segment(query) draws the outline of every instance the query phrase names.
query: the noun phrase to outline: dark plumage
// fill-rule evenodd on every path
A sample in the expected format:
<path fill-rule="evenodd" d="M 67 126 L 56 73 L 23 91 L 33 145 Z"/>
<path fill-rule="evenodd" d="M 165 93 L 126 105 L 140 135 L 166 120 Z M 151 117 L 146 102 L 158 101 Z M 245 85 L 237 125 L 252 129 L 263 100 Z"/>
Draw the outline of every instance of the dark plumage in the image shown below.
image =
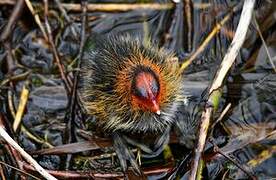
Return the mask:
<path fill-rule="evenodd" d="M 100 127 L 109 132 L 121 131 L 134 132 L 161 132 L 168 128 L 175 120 L 176 112 L 185 99 L 182 88 L 182 82 L 177 59 L 172 54 L 165 51 L 152 44 L 143 44 L 139 38 L 132 38 L 128 35 L 111 35 L 107 36 L 95 35 L 87 39 L 81 64 L 79 89 L 81 100 L 88 114 L 96 116 Z"/>
<path fill-rule="evenodd" d="M 137 172 L 140 172 L 133 153 L 128 150 L 127 144 L 131 144 L 137 146 L 150 157 L 157 155 L 161 152 L 165 144 L 169 143 L 169 136 L 172 125 L 175 125 L 175 129 L 180 138 L 180 142 L 184 142 L 186 146 L 192 147 L 196 128 L 198 123 L 189 117 L 189 109 L 185 107 L 186 96 L 184 94 L 182 77 L 179 68 L 178 59 L 171 54 L 151 43 L 143 44 L 139 38 L 133 38 L 128 35 L 116 35 L 102 36 L 94 33 L 91 37 L 87 39 L 81 64 L 79 83 L 79 93 L 81 101 L 88 114 L 96 116 L 97 120 L 97 124 L 103 131 L 112 136 L 113 142 L 113 146 L 118 156 L 121 166 L 125 172 L 127 168 L 127 160 Z"/>

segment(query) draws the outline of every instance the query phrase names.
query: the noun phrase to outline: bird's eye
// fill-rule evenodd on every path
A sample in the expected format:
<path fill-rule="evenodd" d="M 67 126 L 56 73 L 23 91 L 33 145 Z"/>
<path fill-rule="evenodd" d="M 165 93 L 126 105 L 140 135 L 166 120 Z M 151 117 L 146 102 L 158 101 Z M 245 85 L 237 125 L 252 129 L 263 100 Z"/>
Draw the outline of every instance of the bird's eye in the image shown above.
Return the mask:
<path fill-rule="evenodd" d="M 135 94 L 139 97 L 145 98 L 145 100 L 148 96 L 148 94 L 145 88 L 146 87 L 137 87 L 136 89 L 136 93 Z"/>
<path fill-rule="evenodd" d="M 152 91 L 155 96 L 158 94 L 159 90 L 159 86 L 156 80 L 153 80 L 150 84 L 151 89 Z"/>

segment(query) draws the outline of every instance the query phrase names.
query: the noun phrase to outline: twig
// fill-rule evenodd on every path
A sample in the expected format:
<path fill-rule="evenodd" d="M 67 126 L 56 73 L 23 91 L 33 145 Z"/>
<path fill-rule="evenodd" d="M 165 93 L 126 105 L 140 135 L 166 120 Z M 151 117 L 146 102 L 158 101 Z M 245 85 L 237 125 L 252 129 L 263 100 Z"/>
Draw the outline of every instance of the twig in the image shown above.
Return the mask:
<path fill-rule="evenodd" d="M 114 172 L 108 173 L 110 172 L 102 173 L 94 171 L 86 171 L 82 172 L 72 171 L 62 171 L 50 170 L 46 170 L 50 173 L 54 175 L 59 178 L 73 179 L 90 178 L 94 179 L 97 178 L 101 178 L 105 179 L 110 178 L 122 178 L 126 176 L 123 173 L 119 172 Z M 168 164 L 170 165 L 154 168 L 147 168 L 143 169 L 146 175 L 152 175 L 156 174 L 165 173 L 171 170 L 172 169 L 172 165 Z M 24 169 L 32 171 L 35 170 L 31 166 L 23 162 L 22 162 Z"/>
<path fill-rule="evenodd" d="M 85 0 L 81 2 L 82 6 L 82 19 L 81 32 L 81 36 L 79 52 L 78 56 L 79 60 L 77 64 L 77 69 L 80 69 L 81 61 L 81 60 L 83 56 L 83 51 L 86 39 L 86 32 L 87 14 L 87 8 L 88 2 Z M 79 71 L 76 71 L 74 76 L 74 80 L 72 93 L 73 105 L 72 110 L 75 109 L 76 103 L 78 99 L 77 88 L 79 73 Z"/>
<path fill-rule="evenodd" d="M 19 0 L 16 5 L 13 9 L 13 11 L 10 17 L 9 18 L 8 22 L 3 31 L 1 34 L 0 39 L 1 42 L 4 42 L 4 46 L 6 53 L 6 60 L 7 64 L 8 74 L 12 75 L 14 73 L 12 72 L 15 66 L 15 62 L 14 61 L 12 52 L 11 43 L 10 41 L 7 41 L 9 37 L 13 31 L 14 25 L 16 24 L 24 6 L 24 1 L 20 0 Z M 4 145 L 13 163 L 14 164 L 18 165 L 18 163 L 21 159 L 21 156 L 8 144 L 9 145 Z M 0 126 L 4 127 L 4 119 L 2 116 L 2 114 L 0 114 Z M 8 125 L 11 125 L 7 123 L 7 127 L 12 131 L 10 126 Z M 12 81 L 11 83 L 10 81 L 9 83 L 12 88 L 13 84 Z M 25 179 L 25 177 L 21 175 L 21 179 Z M 9 89 L 9 93 L 11 96 L 11 92 Z M 21 168 L 21 166 L 17 166 L 20 168 Z"/>
<path fill-rule="evenodd" d="M 183 172 L 188 171 L 189 162 L 192 156 L 192 152 L 190 152 L 183 158 L 185 159 L 182 159 L 180 163 L 175 166 L 164 178 L 165 179 L 171 180 L 176 179 L 177 176 Z M 179 172 L 180 171 L 182 172 Z"/>
<path fill-rule="evenodd" d="M 0 82 L 0 87 L 3 86 L 4 86 L 8 83 L 12 81 L 15 81 L 25 79 L 31 72 L 32 71 L 27 71 L 25 72 L 24 72 L 21 74 L 11 76 L 4 79 Z"/>
<path fill-rule="evenodd" d="M 76 40 L 77 38 L 77 33 L 69 16 L 68 16 L 66 11 L 59 0 L 55 0 L 55 2 L 57 5 L 59 9 L 62 13 L 66 21 L 71 25 L 70 28 L 72 33 Z"/>
<path fill-rule="evenodd" d="M 10 41 L 6 41 L 5 43 L 4 41 L 4 47 L 6 51 L 6 58 L 8 73 L 9 75 L 13 75 L 13 72 L 12 72 L 15 67 L 15 61 L 14 61 L 12 52 L 11 45 Z M 11 81 L 10 84 L 11 86 Z"/>
<path fill-rule="evenodd" d="M 217 72 L 212 84 L 211 88 L 209 89 L 209 93 L 208 100 L 206 105 L 205 110 L 202 114 L 197 146 L 195 150 L 195 155 L 193 161 L 189 179 L 192 180 L 196 178 L 197 171 L 200 159 L 201 159 L 201 153 L 203 152 L 207 135 L 209 125 L 211 116 L 213 111 L 213 107 L 208 105 L 212 104 L 215 93 L 215 89 L 216 90 L 220 88 L 227 73 L 230 69 L 235 60 L 238 53 L 244 41 L 246 34 L 247 30 L 249 26 L 252 14 L 254 7 L 255 0 L 245 0 L 244 3 L 241 16 L 235 35 L 231 44 L 221 64 L 220 68 Z"/>
<path fill-rule="evenodd" d="M 20 128 L 21 132 L 25 133 L 27 137 L 28 137 L 36 142 L 41 144 L 45 144 L 47 147 L 51 148 L 54 146 L 52 145 L 48 142 L 41 138 L 37 136 L 32 134 L 32 133 L 28 131 L 24 125 L 21 125 Z M 15 106 L 14 108 L 13 99 L 13 95 L 11 90 L 8 90 L 8 106 L 10 111 L 13 118 L 16 119 Z M 20 108 L 20 105 L 19 106 Z"/>
<path fill-rule="evenodd" d="M 4 166 L 0 165 L 0 176 L 2 180 L 6 180 L 4 172 L 3 167 Z"/>
<path fill-rule="evenodd" d="M 163 3 L 165 4 L 155 3 L 137 4 L 122 4 L 124 3 L 117 4 L 113 4 L 109 3 L 111 4 L 88 4 L 87 6 L 87 10 L 88 12 L 93 11 L 111 12 L 118 11 L 122 11 L 141 10 L 166 10 L 171 9 L 175 6 L 174 5 L 173 3 Z M 74 11 L 78 12 L 82 11 L 82 8 L 80 4 L 76 4 L 64 3 L 62 5 L 66 10 L 70 11 Z"/>
<path fill-rule="evenodd" d="M 38 136 L 33 134 L 23 125 L 22 124 L 20 128 L 21 132 L 25 133 L 26 136 L 32 140 L 40 144 L 44 145 L 49 148 L 53 148 L 54 146 L 45 140 Z"/>
<path fill-rule="evenodd" d="M 252 167 L 256 167 L 256 166 L 261 164 L 263 162 L 268 159 L 276 153 L 276 145 L 272 145 L 271 147 L 267 147 L 269 148 L 264 150 L 253 159 L 251 159 L 251 160 L 247 162 L 247 166 L 248 165 Z"/>
<path fill-rule="evenodd" d="M 88 6 L 87 1 L 83 1 L 82 4 L 83 8 L 81 9 L 83 9 L 82 14 L 82 21 L 81 36 L 81 40 L 79 52 L 79 57 L 78 68 L 80 68 L 80 63 L 83 55 L 83 51 L 86 38 L 86 31 L 87 15 L 87 9 L 88 11 L 87 6 Z M 78 70 L 77 72 L 79 72 Z"/>
<path fill-rule="evenodd" d="M 20 100 L 17 111 L 15 117 L 13 124 L 13 129 L 15 133 L 17 129 L 21 122 L 23 114 L 24 114 L 25 107 L 26 107 L 29 95 L 29 91 L 27 85 L 28 87 L 28 83 L 25 83 L 22 89 L 21 93 Z"/>
<path fill-rule="evenodd" d="M 48 41 L 48 38 L 45 30 L 41 22 L 38 14 L 36 13 L 35 12 L 31 2 L 29 0 L 25 0 L 25 2 L 30 11 L 34 17 L 35 21 L 39 27 L 42 33 L 45 40 Z"/>
<path fill-rule="evenodd" d="M 255 26 L 261 39 L 266 52 L 271 65 L 274 71 L 275 72 L 276 72 L 276 68 L 271 56 L 266 44 L 265 40 L 264 39 L 261 31 L 257 21 L 255 15 L 253 15 L 253 18 Z"/>
<path fill-rule="evenodd" d="M 74 74 L 74 79 L 73 86 L 71 92 L 70 107 L 69 112 L 70 110 L 70 115 L 67 121 L 67 127 L 66 125 L 67 133 L 67 142 L 65 143 L 70 143 L 75 142 L 75 137 L 73 140 L 73 136 L 75 133 L 75 129 L 74 127 L 76 119 L 76 115 L 77 111 L 76 112 L 77 98 L 77 87 L 78 81 L 79 71 L 76 71 Z M 79 70 L 81 60 L 82 58 L 83 51 L 85 39 L 86 22 L 87 10 L 87 1 L 82 1 L 82 11 L 83 9 L 82 18 L 82 22 L 81 37 L 81 41 L 79 53 L 78 58 L 79 56 L 78 67 L 77 67 Z M 70 163 L 72 155 L 70 154 L 68 154 L 66 158 L 65 166 L 66 169 L 69 168 Z"/>
<path fill-rule="evenodd" d="M 15 108 L 13 102 L 13 95 L 12 90 L 9 89 L 8 92 L 8 106 L 11 114 L 14 119 L 15 119 L 16 113 Z"/>
<path fill-rule="evenodd" d="M 185 12 L 185 16 L 187 24 L 187 42 L 188 40 L 187 45 L 188 43 L 187 51 L 190 52 L 192 48 L 192 33 L 193 29 L 192 24 L 192 10 L 191 6 L 192 6 L 191 0 L 185 0 L 185 6 L 184 4 Z"/>
<path fill-rule="evenodd" d="M 169 22 L 168 27 L 169 27 L 167 31 L 165 31 L 164 35 L 162 38 L 163 43 L 165 44 L 161 45 L 168 49 L 171 48 L 172 45 L 176 47 L 177 47 L 177 43 L 182 44 L 184 42 L 177 37 L 180 36 L 182 37 L 183 31 L 178 29 L 183 29 L 182 27 L 184 16 L 183 12 L 184 6 L 182 2 L 179 3 L 178 4 L 177 2 L 172 15 L 172 20 Z M 176 42 L 176 40 L 177 38 L 178 42 Z"/>
<path fill-rule="evenodd" d="M 174 7 L 174 3 L 161 3 L 163 4 L 157 3 L 153 3 L 133 4 L 121 3 L 117 4 L 109 3 L 104 4 L 98 3 L 97 4 L 89 3 L 87 7 L 87 11 L 89 12 L 94 11 L 108 12 L 121 11 L 141 10 L 166 10 L 173 9 Z M 77 12 L 81 12 L 82 10 L 82 8 L 80 4 L 68 3 L 61 3 L 62 7 L 68 11 Z M 1 0 L 0 3 L 1 4 L 13 5 L 16 4 L 16 1 L 8 0 Z M 33 3 L 34 6 L 40 6 L 40 3 Z"/>
<path fill-rule="evenodd" d="M 21 13 L 24 8 L 24 0 L 18 0 L 18 1 L 15 6 L 7 24 L 2 32 L 0 37 L 0 41 L 6 41 L 10 34 L 11 33 L 13 32 L 13 26 L 17 21 Z"/>
<path fill-rule="evenodd" d="M 34 179 L 40 180 L 40 178 L 36 177 L 31 174 L 21 170 L 22 169 L 19 169 L 8 164 L 4 162 L 0 161 L 0 165 L 1 164 L 5 166 L 15 170 L 21 173 L 33 178 Z M 1 177 L 4 179 L 6 178 Z"/>
<path fill-rule="evenodd" d="M 241 165 L 232 158 L 221 151 L 219 147 L 214 143 L 212 142 L 214 141 L 209 141 L 213 144 L 214 148 L 214 151 L 220 154 L 225 157 L 225 158 L 229 160 L 236 166 L 240 169 L 246 174 L 247 174 L 247 176 L 254 180 L 257 178 L 255 177 L 241 166 Z"/>
<path fill-rule="evenodd" d="M 204 10 L 208 8 L 212 7 L 212 3 L 199 3 L 193 2 L 193 5 L 195 9 Z"/>
<path fill-rule="evenodd" d="M 195 60 L 197 56 L 202 53 L 205 49 L 205 48 L 209 43 L 212 39 L 220 30 L 230 18 L 233 14 L 233 13 L 237 12 L 240 8 L 239 4 L 238 6 L 237 4 L 219 23 L 217 23 L 211 32 L 198 48 L 191 56 L 188 60 L 184 60 L 184 61 L 180 68 L 180 73 L 182 73 L 187 66 L 191 64 L 191 62 Z"/>
<path fill-rule="evenodd" d="M 98 155 L 97 155 L 90 157 L 78 157 L 79 160 L 86 160 L 84 161 L 90 160 L 88 161 L 97 160 L 109 158 L 112 158 L 116 156 L 117 155 L 116 152 L 112 152 L 110 153 L 106 153 Z M 140 150 L 136 148 L 134 149 L 129 150 L 134 153 L 137 153 L 138 154 Z"/>
<path fill-rule="evenodd" d="M 52 34 L 50 24 L 49 26 L 48 15 L 48 0 L 44 0 L 44 11 L 46 31 L 47 31 L 49 43 L 51 44 L 52 49 L 54 56 L 54 58 L 57 64 L 62 78 L 68 93 L 69 93 L 72 86 L 72 82 L 66 76 L 65 72 L 64 67 L 61 62 L 59 57 L 58 52 L 56 48 L 54 43 Z"/>
<path fill-rule="evenodd" d="M 1 137 L 3 137 L 7 143 L 8 143 L 15 149 L 31 164 L 42 176 L 48 180 L 56 180 L 56 178 L 51 175 L 44 170 L 37 162 L 16 143 L 9 135 L 5 130 L 3 126 L 0 126 L 0 133 Z M 0 118 L 2 118 L 1 116 Z"/>
<path fill-rule="evenodd" d="M 227 105 L 222 112 L 219 117 L 214 123 L 214 125 L 221 121 L 224 117 L 226 113 L 227 113 L 231 106 L 231 103 L 227 104 Z"/>
<path fill-rule="evenodd" d="M 16 4 L 16 1 L 10 0 L 1 0 L 0 3 L 2 5 L 12 5 Z"/>
<path fill-rule="evenodd" d="M 4 44 L 4 46 L 6 50 L 7 54 L 6 53 L 6 58 L 7 64 L 8 74 L 12 75 L 13 74 L 13 70 L 15 66 L 14 60 L 12 54 L 11 46 L 10 41 L 5 41 Z M 6 148 L 8 152 L 10 157 L 14 162 L 14 159 L 16 163 L 13 163 L 18 165 L 18 163 L 22 158 L 19 153 L 14 150 L 11 146 L 12 145 L 5 145 Z M 9 103 L 12 103 L 12 92 L 10 88 L 8 91 L 9 101 Z M 0 126 L 4 126 L 4 118 L 0 117 Z M 9 123 L 5 123 L 6 127 L 11 131 L 9 132 L 13 132 L 11 128 Z M 10 81 L 9 84 L 11 89 L 13 86 L 13 82 Z M 25 180 L 24 176 L 21 176 L 21 179 Z M 2 114 L 0 114 L 0 116 L 2 116 Z M 20 165 L 19 168 L 21 168 Z M 14 113 L 15 115 L 15 110 Z"/>

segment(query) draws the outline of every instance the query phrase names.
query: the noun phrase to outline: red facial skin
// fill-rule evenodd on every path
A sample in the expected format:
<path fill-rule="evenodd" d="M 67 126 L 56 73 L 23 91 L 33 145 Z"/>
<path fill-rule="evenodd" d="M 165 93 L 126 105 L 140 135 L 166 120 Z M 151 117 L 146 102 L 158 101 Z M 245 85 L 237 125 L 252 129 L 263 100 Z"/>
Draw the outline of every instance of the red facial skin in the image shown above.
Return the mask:
<path fill-rule="evenodd" d="M 138 96 L 134 94 L 132 95 L 134 103 L 144 110 L 147 110 L 155 113 L 159 115 L 161 114 L 159 105 L 160 101 L 159 94 L 159 89 L 157 86 L 157 81 L 151 73 L 147 72 L 140 72 L 136 77 L 135 76 L 136 80 L 135 88 L 141 90 L 139 91 L 143 91 L 143 95 L 142 96 Z M 153 89 L 154 86 L 157 89 Z"/>

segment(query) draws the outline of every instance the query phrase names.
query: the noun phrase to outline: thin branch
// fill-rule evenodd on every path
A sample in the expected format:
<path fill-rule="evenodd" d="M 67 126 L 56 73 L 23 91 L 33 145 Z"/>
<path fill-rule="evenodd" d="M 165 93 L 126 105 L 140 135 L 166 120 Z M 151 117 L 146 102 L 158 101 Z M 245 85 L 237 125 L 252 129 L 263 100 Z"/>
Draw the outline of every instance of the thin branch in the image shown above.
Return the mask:
<path fill-rule="evenodd" d="M 40 143 L 38 144 L 44 145 L 49 148 L 55 147 L 54 146 L 42 138 L 38 136 L 35 134 L 33 134 L 22 124 L 20 128 L 21 132 L 25 134 L 26 136 L 27 137 L 34 141 L 35 142 Z"/>
<path fill-rule="evenodd" d="M 30 70 L 28 71 L 27 71 L 17 75 L 10 76 L 4 79 L 0 82 L 0 87 L 3 86 L 4 86 L 8 83 L 12 82 L 13 81 L 17 81 L 21 80 L 26 79 L 27 75 L 28 77 L 31 72 Z"/>
<path fill-rule="evenodd" d="M 0 165 L 0 176 L 2 180 L 6 180 L 4 172 L 3 167 L 4 166 Z"/>
<path fill-rule="evenodd" d="M 22 118 L 23 115 L 26 107 L 29 96 L 28 82 L 26 83 L 25 83 L 22 89 L 21 93 L 20 100 L 16 113 L 15 118 L 13 124 L 13 129 L 15 133 L 16 131 L 17 130 L 19 125 L 20 125 Z"/>
<path fill-rule="evenodd" d="M 212 92 L 220 87 L 226 75 L 230 69 L 236 58 L 243 43 L 245 39 L 246 35 L 251 19 L 254 6 L 255 0 L 245 0 L 241 16 L 235 35 L 229 48 L 221 64 L 221 67 L 217 73 L 209 92 L 210 95 Z"/>
<path fill-rule="evenodd" d="M 253 18 L 255 26 L 259 35 L 261 39 L 266 52 L 271 65 L 274 71 L 275 72 L 276 72 L 276 68 L 271 56 L 265 41 L 261 31 L 258 23 L 256 19 L 255 15 L 253 15 Z"/>
<path fill-rule="evenodd" d="M 236 161 L 236 160 L 232 158 L 220 150 L 220 149 L 217 145 L 212 142 L 214 141 L 210 141 L 213 145 L 214 147 L 214 151 L 220 154 L 230 161 L 236 166 L 240 169 L 249 177 L 254 180 L 256 180 L 256 177 L 255 177 L 244 168 L 237 162 Z"/>
<path fill-rule="evenodd" d="M 252 167 L 255 167 L 259 165 L 265 161 L 266 160 L 270 158 L 276 153 L 276 145 L 272 145 L 272 146 L 267 148 L 267 149 L 264 150 L 255 157 L 247 162 L 247 166 L 248 165 Z"/>
<path fill-rule="evenodd" d="M 201 155 L 204 149 L 205 143 L 210 122 L 211 116 L 213 112 L 213 106 L 209 106 L 213 104 L 213 99 L 215 94 L 215 90 L 218 90 L 221 86 L 226 75 L 230 69 L 236 58 L 243 43 L 246 36 L 246 33 L 248 29 L 252 15 L 254 7 L 255 0 L 245 0 L 244 3 L 240 19 L 235 35 L 231 44 L 221 64 L 220 68 L 217 72 L 212 84 L 211 88 L 209 89 L 209 93 L 208 100 L 206 105 L 205 110 L 202 114 L 200 127 L 197 146 L 195 150 L 195 155 L 193 161 L 189 179 L 192 180 L 196 178 L 199 162 L 201 158 Z"/>
<path fill-rule="evenodd" d="M 214 123 L 213 125 L 217 124 L 219 122 L 223 119 L 225 115 L 229 110 L 231 106 L 231 103 L 227 104 L 227 105 L 222 112 L 219 117 Z"/>
<path fill-rule="evenodd" d="M 44 0 L 44 7 L 45 15 L 44 13 L 45 19 L 45 24 L 49 42 L 51 45 L 54 56 L 54 58 L 57 64 L 62 78 L 64 83 L 68 93 L 70 90 L 72 86 L 72 82 L 66 76 L 65 72 L 64 67 L 61 62 L 59 57 L 58 52 L 54 43 L 52 34 L 50 25 L 48 19 L 48 1 L 46 0 Z"/>
<path fill-rule="evenodd" d="M 165 4 L 155 3 L 137 4 L 125 4 L 122 3 L 118 4 L 88 4 L 87 6 L 87 10 L 88 12 L 93 11 L 111 12 L 118 11 L 122 11 L 141 10 L 166 10 L 171 9 L 175 6 L 174 5 L 173 3 L 163 3 Z M 80 4 L 75 4 L 65 3 L 67 4 L 62 4 L 64 8 L 68 11 L 74 11 L 78 12 L 82 11 L 82 8 Z"/>
<path fill-rule="evenodd" d="M 165 3 L 159 4 L 161 3 L 149 3 L 133 4 L 121 3 L 117 4 L 113 3 L 108 3 L 104 4 L 98 3 L 97 4 L 89 3 L 87 7 L 87 11 L 90 12 L 94 11 L 109 12 L 120 11 L 122 12 L 134 10 L 169 10 L 174 8 L 174 3 Z M 67 3 L 61 3 L 62 7 L 68 11 L 77 12 L 81 12 L 82 10 L 81 4 Z M 16 4 L 16 1 L 14 1 L 8 0 L 10 1 L 3 0 L 0 3 L 1 4 L 13 5 Z M 41 6 L 41 4 L 39 3 L 33 3 L 34 6 Z M 54 5 L 53 8 L 55 8 Z"/>
<path fill-rule="evenodd" d="M 24 8 L 24 0 L 18 0 L 18 1 L 15 7 L 14 8 L 12 13 L 7 24 L 1 34 L 0 39 L 2 42 L 6 40 L 13 31 L 13 27 L 14 25 L 17 21 L 22 12 L 22 11 Z"/>
<path fill-rule="evenodd" d="M 26 172 L 21 170 L 22 169 L 19 169 L 4 162 L 0 161 L 0 165 L 1 164 L 4 166 L 8 167 L 17 171 L 28 176 L 33 178 L 34 179 L 39 180 L 41 179 L 37 177 L 32 175 L 32 174 Z"/>
<path fill-rule="evenodd" d="M 188 43 L 187 41 L 188 46 L 187 51 L 190 52 L 192 48 L 192 33 L 193 29 L 192 22 L 192 5 L 191 0 L 185 0 L 184 9 L 185 7 L 185 16 L 187 24 L 187 39 Z"/>
<path fill-rule="evenodd" d="M 59 178 L 66 179 L 76 179 L 89 178 L 94 179 L 98 178 L 101 179 L 118 178 L 122 178 L 126 175 L 120 172 L 107 172 L 103 173 L 94 171 L 85 171 L 81 172 L 73 171 L 62 171 L 52 170 L 48 170 L 46 171 L 54 175 Z M 154 175 L 163 173 L 167 173 L 169 171 L 173 168 L 171 164 L 170 164 L 155 168 L 145 168 L 143 169 L 146 175 Z M 22 162 L 24 169 L 32 171 L 34 171 L 33 167 L 23 162 Z M 132 169 L 128 170 L 131 174 Z"/>
<path fill-rule="evenodd" d="M 19 146 L 9 135 L 5 130 L 3 126 L 0 126 L 0 136 L 4 138 L 7 143 L 8 143 L 22 155 L 42 176 L 48 180 L 56 180 L 56 178 L 51 175 L 42 168 L 29 154 L 24 151 L 24 149 Z M 0 118 L 2 118 L 1 115 Z"/>
<path fill-rule="evenodd" d="M 57 5 L 59 9 L 62 13 L 66 21 L 70 24 L 71 24 L 70 28 L 72 33 L 75 38 L 76 40 L 77 38 L 77 34 L 76 30 L 72 24 L 72 22 L 69 16 L 68 16 L 66 11 L 62 5 L 62 4 L 59 0 L 55 0 L 55 2 Z"/>
<path fill-rule="evenodd" d="M 188 60 L 184 60 L 184 61 L 180 68 L 180 73 L 182 73 L 188 65 L 190 65 L 196 58 L 197 57 L 205 50 L 205 48 L 213 38 L 221 29 L 230 18 L 233 14 L 233 13 L 237 12 L 240 8 L 239 4 L 238 6 L 237 4 L 219 23 L 217 23 L 211 32 L 198 48 L 189 58 Z"/>
<path fill-rule="evenodd" d="M 75 139 L 74 135 L 76 130 L 75 129 L 77 108 L 78 107 L 77 100 L 78 100 L 77 87 L 78 81 L 79 71 L 77 71 L 74 73 L 74 77 L 73 86 L 71 90 L 71 95 L 69 112 L 70 112 L 69 116 L 66 121 L 67 122 L 66 131 L 66 143 L 70 143 L 75 142 L 76 137 Z M 82 11 L 83 9 L 82 16 L 81 36 L 81 37 L 79 53 L 78 58 L 79 59 L 77 68 L 79 69 L 81 60 L 82 58 L 83 50 L 86 34 L 86 27 L 87 7 L 87 1 L 82 1 Z M 69 168 L 71 160 L 72 154 L 68 154 L 66 157 L 65 167 L 66 169 Z"/>
<path fill-rule="evenodd" d="M 4 147 L 6 148 L 8 156 L 9 156 L 13 165 L 18 167 L 19 168 L 23 170 L 23 167 L 18 163 L 21 162 L 23 160 L 21 155 L 11 146 L 13 145 L 7 144 L 5 142 Z M 14 135 L 12 129 L 12 128 L 9 123 L 8 124 L 4 116 L 0 113 L 0 127 L 6 127 L 6 129 L 8 129 L 14 137 Z M 25 176 L 21 175 L 20 178 L 24 180 L 26 179 Z M 0 136 L 1 138 L 1 134 Z"/>
<path fill-rule="evenodd" d="M 22 0 L 18 0 L 17 4 L 16 5 L 13 9 L 12 13 L 9 18 L 8 22 L 1 34 L 0 39 L 0 40 L 4 45 L 5 50 L 8 74 L 12 76 L 13 75 L 13 71 L 15 68 L 15 62 L 13 56 L 12 50 L 11 41 L 8 41 L 9 37 L 10 37 L 12 32 L 13 32 L 14 26 L 17 22 L 21 14 L 24 7 L 24 1 Z M 18 163 L 22 158 L 18 152 L 17 152 L 8 144 L 9 145 L 4 145 L 14 165 L 16 164 L 19 168 L 22 168 Z M 1 113 L 0 116 L 0 126 L 4 128 L 4 124 L 6 124 L 9 130 L 12 132 L 12 130 L 9 123 L 4 123 L 4 116 L 3 118 Z M 11 87 L 13 87 L 13 83 L 8 81 Z M 11 95 L 11 90 L 8 90 L 8 94 Z M 25 177 L 21 175 L 21 179 L 25 179 Z M 1 85 L 0 86 L 5 85 L 1 83 Z"/>
<path fill-rule="evenodd" d="M 45 30 L 41 22 L 38 14 L 36 13 L 35 12 L 35 11 L 32 4 L 29 0 L 25 0 L 25 2 L 30 11 L 34 17 L 35 21 L 39 27 L 42 33 L 45 40 L 48 41 L 48 38 Z"/>

